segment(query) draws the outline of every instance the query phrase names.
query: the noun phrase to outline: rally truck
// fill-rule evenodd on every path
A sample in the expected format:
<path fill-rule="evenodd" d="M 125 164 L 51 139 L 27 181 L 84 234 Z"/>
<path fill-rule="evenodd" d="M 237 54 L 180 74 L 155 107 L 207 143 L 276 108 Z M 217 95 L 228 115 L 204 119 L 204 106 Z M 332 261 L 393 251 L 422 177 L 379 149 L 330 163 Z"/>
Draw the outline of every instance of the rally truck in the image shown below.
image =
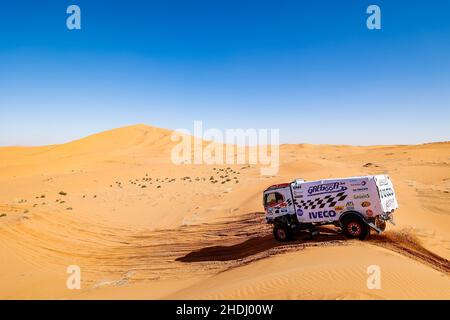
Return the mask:
<path fill-rule="evenodd" d="M 290 183 L 272 185 L 263 192 L 263 201 L 266 217 L 266 222 L 273 225 L 273 233 L 276 240 L 281 241 L 288 241 L 292 239 L 295 230 L 307 230 L 313 237 L 319 233 L 315 227 L 330 224 L 335 225 L 349 238 L 366 239 L 373 228 L 378 234 L 385 230 L 387 220 L 394 225 L 393 212 L 398 206 L 392 181 L 388 175 L 366 176 L 308 181 L 297 179 Z"/>

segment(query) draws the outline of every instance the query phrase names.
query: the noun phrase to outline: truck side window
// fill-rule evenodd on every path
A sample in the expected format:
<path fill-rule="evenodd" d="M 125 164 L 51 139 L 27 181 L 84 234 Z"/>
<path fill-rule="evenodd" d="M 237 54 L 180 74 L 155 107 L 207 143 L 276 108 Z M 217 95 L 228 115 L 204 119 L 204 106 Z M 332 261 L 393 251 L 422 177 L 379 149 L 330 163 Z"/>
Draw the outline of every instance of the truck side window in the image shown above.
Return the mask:
<path fill-rule="evenodd" d="M 271 206 L 275 205 L 284 201 L 284 197 L 279 193 L 277 192 L 273 192 L 265 195 L 265 203 L 264 201 L 265 206 Z"/>

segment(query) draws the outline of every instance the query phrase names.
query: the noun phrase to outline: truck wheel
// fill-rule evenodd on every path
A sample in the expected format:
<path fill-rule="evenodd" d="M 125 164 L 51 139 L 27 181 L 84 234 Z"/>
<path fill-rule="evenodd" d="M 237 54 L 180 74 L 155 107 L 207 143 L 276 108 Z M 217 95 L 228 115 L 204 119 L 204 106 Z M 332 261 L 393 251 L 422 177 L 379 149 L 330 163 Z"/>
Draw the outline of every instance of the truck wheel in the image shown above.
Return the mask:
<path fill-rule="evenodd" d="M 275 226 L 274 224 L 273 232 L 274 238 L 278 241 L 284 242 L 289 241 L 292 239 L 293 232 L 292 231 L 287 225 L 283 224 L 276 224 Z"/>
<path fill-rule="evenodd" d="M 356 238 L 362 240 L 366 239 L 368 237 L 370 230 L 369 231 L 369 226 L 359 217 L 355 215 L 350 215 L 352 216 L 345 217 L 342 222 L 342 229 L 346 237 L 351 238 Z"/>

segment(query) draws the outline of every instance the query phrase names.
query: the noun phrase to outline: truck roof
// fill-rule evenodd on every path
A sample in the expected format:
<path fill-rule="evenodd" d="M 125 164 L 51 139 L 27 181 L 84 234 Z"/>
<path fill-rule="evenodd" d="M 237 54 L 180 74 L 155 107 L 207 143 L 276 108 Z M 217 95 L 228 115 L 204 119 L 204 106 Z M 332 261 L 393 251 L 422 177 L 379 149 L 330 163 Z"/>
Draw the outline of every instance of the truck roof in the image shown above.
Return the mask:
<path fill-rule="evenodd" d="M 341 178 L 330 178 L 307 181 L 304 182 L 308 182 L 325 181 L 338 180 L 350 180 L 365 179 L 369 179 L 373 178 L 377 176 L 387 176 L 385 175 L 367 175 L 365 176 L 356 176 Z"/>
<path fill-rule="evenodd" d="M 265 191 L 269 190 L 282 188 L 286 187 L 290 185 L 290 183 L 281 183 L 283 184 L 278 184 L 272 185 L 265 189 Z"/>
<path fill-rule="evenodd" d="M 333 178 L 321 179 L 308 181 L 304 181 L 301 183 L 306 183 L 324 181 L 343 180 L 347 180 L 366 179 L 372 179 L 376 177 L 386 176 L 388 175 L 367 175 L 365 176 L 356 176 L 341 178 Z M 293 180 L 295 181 L 288 183 L 284 183 L 272 185 L 266 189 L 265 188 L 264 192 L 270 190 L 282 188 L 289 186 L 291 186 L 289 185 L 297 180 Z"/>

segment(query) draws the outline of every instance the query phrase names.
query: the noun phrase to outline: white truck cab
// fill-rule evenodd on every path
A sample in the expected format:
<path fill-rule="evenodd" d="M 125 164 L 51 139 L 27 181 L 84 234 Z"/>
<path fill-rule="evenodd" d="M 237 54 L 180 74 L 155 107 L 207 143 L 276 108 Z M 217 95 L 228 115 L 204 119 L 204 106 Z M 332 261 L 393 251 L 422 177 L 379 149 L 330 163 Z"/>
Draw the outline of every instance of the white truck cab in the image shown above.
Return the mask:
<path fill-rule="evenodd" d="M 270 186 L 263 192 L 263 202 L 267 222 L 274 225 L 274 237 L 280 241 L 287 241 L 291 239 L 295 229 L 309 229 L 313 235 L 317 225 L 333 224 L 339 226 L 347 237 L 365 239 L 373 228 L 378 233 L 384 232 L 387 220 L 393 223 L 393 211 L 399 207 L 392 182 L 388 175 L 367 176 L 309 181 L 298 179 L 292 182 Z"/>

